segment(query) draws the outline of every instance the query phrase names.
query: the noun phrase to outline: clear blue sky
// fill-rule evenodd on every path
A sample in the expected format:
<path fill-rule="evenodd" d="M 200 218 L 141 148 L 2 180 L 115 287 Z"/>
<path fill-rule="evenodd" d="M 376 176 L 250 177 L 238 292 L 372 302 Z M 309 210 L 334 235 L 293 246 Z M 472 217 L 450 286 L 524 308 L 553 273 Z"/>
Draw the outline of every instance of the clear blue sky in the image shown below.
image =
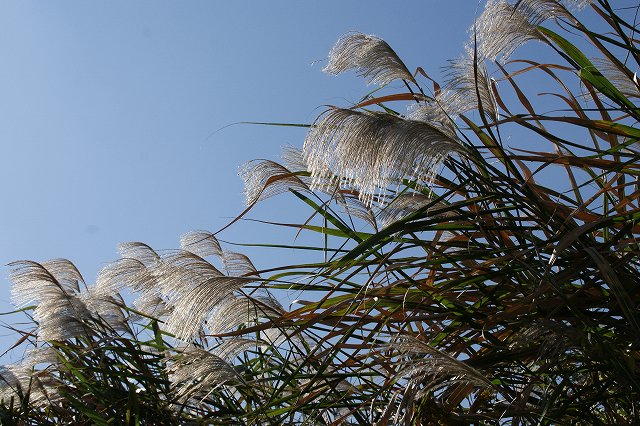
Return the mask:
<path fill-rule="evenodd" d="M 302 145 L 304 130 L 240 125 L 217 129 L 241 121 L 311 122 L 324 104 L 346 105 L 369 91 L 362 80 L 351 75 L 332 77 L 320 72 L 330 47 L 341 34 L 354 29 L 387 39 L 412 70 L 419 65 L 436 77 L 448 58 L 458 57 L 478 7 L 475 1 L 318 1 L 39 1 L 16 0 L 0 2 L 0 193 L 3 199 L 0 214 L 0 264 L 21 259 L 41 261 L 61 257 L 71 259 L 92 284 L 99 269 L 117 257 L 116 245 L 125 241 L 143 241 L 159 249 L 177 248 L 179 235 L 194 229 L 217 230 L 243 209 L 242 184 L 236 173 L 239 165 L 253 158 L 277 158 L 282 145 Z M 0 311 L 10 310 L 8 270 L 4 265 L 0 282 Z M 241 223 L 223 236 L 238 241 L 256 239 Z M 253 259 L 259 264 L 269 263 L 264 259 Z"/>

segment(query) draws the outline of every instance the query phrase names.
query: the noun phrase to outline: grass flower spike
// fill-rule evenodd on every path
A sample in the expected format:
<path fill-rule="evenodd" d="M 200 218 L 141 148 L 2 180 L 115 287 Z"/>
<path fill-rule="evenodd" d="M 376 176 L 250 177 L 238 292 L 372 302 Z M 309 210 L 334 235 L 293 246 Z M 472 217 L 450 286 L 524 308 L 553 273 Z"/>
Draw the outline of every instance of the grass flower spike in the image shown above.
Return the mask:
<path fill-rule="evenodd" d="M 354 70 L 371 84 L 385 85 L 396 79 L 402 79 L 415 82 L 414 78 L 400 58 L 385 41 L 375 36 L 357 32 L 346 34 L 338 40 L 329 53 L 329 62 L 323 71 L 335 75 L 350 70 Z"/>
<path fill-rule="evenodd" d="M 477 38 L 478 56 L 483 59 L 495 60 L 500 56 L 503 61 L 507 60 L 516 49 L 528 41 L 541 38 L 537 29 L 540 24 L 548 19 L 560 17 L 570 18 L 571 14 L 561 3 L 555 0 L 522 0 L 513 5 L 503 0 L 489 0 L 484 11 L 477 21 L 475 27 L 475 37 Z"/>
<path fill-rule="evenodd" d="M 371 201 L 376 193 L 392 185 L 396 185 L 405 177 L 427 181 L 446 157 L 454 152 L 463 152 L 462 146 L 434 126 L 424 122 L 404 119 L 387 113 L 362 112 L 336 108 L 328 111 L 320 117 L 305 139 L 304 152 L 313 180 L 313 186 L 318 182 L 324 184 L 329 178 L 347 184 L 360 191 L 362 200 Z"/>

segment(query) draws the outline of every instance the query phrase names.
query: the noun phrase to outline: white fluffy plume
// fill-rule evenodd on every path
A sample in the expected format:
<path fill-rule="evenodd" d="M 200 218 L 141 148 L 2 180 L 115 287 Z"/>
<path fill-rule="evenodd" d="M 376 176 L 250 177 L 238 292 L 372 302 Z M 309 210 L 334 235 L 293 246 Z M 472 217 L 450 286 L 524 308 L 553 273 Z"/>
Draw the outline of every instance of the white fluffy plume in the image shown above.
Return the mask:
<path fill-rule="evenodd" d="M 273 161 L 267 160 L 253 160 L 243 165 L 239 171 L 239 175 L 244 182 L 246 206 L 250 206 L 257 202 L 287 191 L 290 189 L 295 189 L 301 191 L 306 191 L 309 189 L 303 179 L 285 167 Z"/>
<path fill-rule="evenodd" d="M 452 152 L 464 153 L 463 146 L 435 127 L 422 121 L 408 120 L 386 113 L 364 112 L 337 108 L 329 110 L 319 117 L 315 125 L 306 136 L 303 152 L 313 179 L 313 186 L 318 182 L 324 186 L 328 180 L 345 183 L 360 191 L 362 199 L 370 202 L 377 192 L 406 178 L 424 180 L 428 181 L 440 165 Z"/>
<path fill-rule="evenodd" d="M 482 59 L 489 59 L 494 60 L 499 56 L 506 61 L 516 49 L 527 41 L 542 38 L 536 27 L 548 19 L 555 18 L 573 18 L 570 13 L 558 0 L 522 0 L 512 4 L 504 0 L 488 0 L 484 11 L 478 19 L 471 31 L 475 31 L 478 55 Z M 586 1 L 571 1 L 570 4 L 580 7 L 587 3 Z"/>
<path fill-rule="evenodd" d="M 329 53 L 329 61 L 323 71 L 335 75 L 350 70 L 354 70 L 371 84 L 385 85 L 394 80 L 401 79 L 415 82 L 414 78 L 405 65 L 389 45 L 383 40 L 375 36 L 355 32 L 346 34 L 338 40 Z"/>
<path fill-rule="evenodd" d="M 227 382 L 239 379 L 233 367 L 218 356 L 211 353 L 205 350 L 193 347 L 190 347 L 174 356 L 172 365 L 169 369 L 169 378 L 172 383 L 178 390 L 177 394 L 180 399 L 187 398 L 203 393 L 205 394 Z"/>
<path fill-rule="evenodd" d="M 41 263 L 25 261 L 13 262 L 10 278 L 13 282 L 12 293 L 14 302 L 19 307 L 25 307 L 32 303 L 37 305 L 34 311 L 34 318 L 38 324 L 37 337 L 43 341 L 60 340 L 87 334 L 90 329 L 85 326 L 85 321 L 92 320 L 92 314 L 82 299 L 78 283 L 83 278 L 72 263 L 64 259 L 57 259 Z"/>

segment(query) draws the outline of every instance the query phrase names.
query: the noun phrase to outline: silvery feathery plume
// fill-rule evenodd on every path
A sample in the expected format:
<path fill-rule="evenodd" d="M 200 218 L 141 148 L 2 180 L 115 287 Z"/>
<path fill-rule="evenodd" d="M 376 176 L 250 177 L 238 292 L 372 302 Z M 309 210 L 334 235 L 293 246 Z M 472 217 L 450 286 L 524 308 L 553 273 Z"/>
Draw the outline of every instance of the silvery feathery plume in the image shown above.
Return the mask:
<path fill-rule="evenodd" d="M 96 297 L 104 296 L 109 297 L 115 293 L 125 289 L 135 292 L 140 296 L 133 302 L 137 310 L 158 318 L 165 313 L 165 309 L 159 305 L 154 306 L 153 302 L 161 301 L 158 291 L 158 281 L 154 273 L 161 261 L 159 256 L 153 252 L 154 256 L 150 256 L 151 249 L 140 243 L 129 243 L 121 246 L 128 255 L 136 255 L 134 247 L 142 247 L 141 260 L 134 258 L 123 258 L 104 267 L 98 274 L 94 291 Z M 150 266 L 148 267 L 142 262 L 147 262 Z"/>
<path fill-rule="evenodd" d="M 38 337 L 43 341 L 62 340 L 87 334 L 90 330 L 85 326 L 84 321 L 92 319 L 92 315 L 79 296 L 79 287 L 78 282 L 83 280 L 81 275 L 72 263 L 64 259 L 57 259 L 41 263 L 26 261 L 15 262 L 9 265 L 13 267 L 10 273 L 10 278 L 13 282 L 12 297 L 18 307 L 24 307 L 32 303 L 38 304 L 34 310 L 34 318 L 38 324 Z"/>
<path fill-rule="evenodd" d="M 310 191 L 311 180 L 308 175 L 308 166 L 300 150 L 292 147 L 284 147 L 282 154 L 285 165 L 269 160 L 252 160 L 241 167 L 239 174 L 244 183 L 245 203 L 250 206 L 259 201 L 293 190 L 304 192 Z M 337 190 L 336 186 L 330 182 L 323 184 L 318 181 L 313 189 L 319 190 L 335 198 L 340 198 L 341 194 Z"/>
<path fill-rule="evenodd" d="M 308 165 L 301 150 L 295 147 L 291 146 L 282 147 L 281 157 L 284 161 L 286 168 L 294 172 L 303 172 L 308 170 Z"/>
<path fill-rule="evenodd" d="M 104 267 L 98 274 L 96 282 L 96 288 L 106 294 L 111 294 L 126 288 L 136 291 L 141 291 L 149 287 L 154 280 L 150 275 L 146 266 L 140 260 L 129 258 L 123 258 Z"/>
<path fill-rule="evenodd" d="M 157 319 L 162 319 L 167 317 L 172 314 L 173 309 L 167 305 L 166 301 L 159 295 L 152 292 L 142 293 L 133 303 L 135 307 L 138 311 Z"/>
<path fill-rule="evenodd" d="M 10 273 L 10 278 L 13 283 L 12 290 L 12 298 L 15 304 L 20 307 L 27 306 L 29 303 L 42 301 L 50 297 L 58 297 L 61 293 L 70 295 L 78 293 L 80 289 L 78 283 L 83 281 L 82 276 L 71 262 L 65 259 L 57 259 L 41 263 L 29 261 L 20 261 L 11 263 L 9 266 L 13 267 Z"/>
<path fill-rule="evenodd" d="M 158 319 L 168 315 L 169 310 L 158 292 L 157 280 L 154 274 L 155 267 L 147 268 L 140 260 L 129 258 L 123 258 L 106 266 L 99 272 L 93 292 L 99 301 L 101 297 L 103 302 L 108 301 L 111 296 L 125 289 L 135 292 L 139 296 L 132 302 L 137 310 Z M 130 314 L 123 325 L 127 325 L 128 320 L 134 321 L 139 319 L 137 314 Z M 112 312 L 115 316 L 110 316 L 114 321 L 122 320 L 116 312 Z M 160 265 L 160 260 L 154 261 L 155 266 Z"/>
<path fill-rule="evenodd" d="M 629 75 L 621 70 L 609 60 L 604 58 L 594 58 L 592 62 L 600 73 L 604 76 L 623 94 L 628 97 L 633 97 L 637 98 L 640 97 L 640 91 L 635 73 L 632 79 Z"/>
<path fill-rule="evenodd" d="M 435 348 L 416 338 L 407 335 L 394 338 L 388 347 L 401 357 L 400 364 L 402 368 L 400 374 L 408 379 L 410 383 L 422 385 L 421 395 L 437 387 L 444 382 L 469 384 L 485 388 L 493 388 L 493 384 L 481 372 L 448 354 Z"/>
<path fill-rule="evenodd" d="M 235 252 L 225 251 L 222 256 L 223 262 L 227 275 L 235 277 L 252 276 L 258 276 L 257 270 L 250 259 L 244 254 Z"/>
<path fill-rule="evenodd" d="M 328 64 L 322 71 L 335 75 L 350 70 L 355 70 L 357 74 L 365 78 L 369 84 L 385 85 L 396 79 L 402 79 L 415 82 L 414 78 L 405 65 L 389 45 L 383 40 L 375 36 L 355 32 L 346 34 L 339 39 L 330 51 Z"/>
<path fill-rule="evenodd" d="M 382 208 L 377 215 L 383 227 L 386 227 L 399 220 L 403 219 L 421 209 L 426 209 L 426 213 L 433 217 L 440 217 L 445 218 L 454 214 L 450 212 L 442 212 L 441 210 L 447 207 L 445 203 L 435 202 L 433 198 L 427 195 L 416 193 L 404 193 L 396 196 L 392 202 Z"/>
<path fill-rule="evenodd" d="M 436 97 L 435 104 L 442 109 L 446 116 L 454 118 L 469 111 L 479 110 L 481 106 L 484 114 L 493 121 L 497 121 L 498 109 L 491 87 L 492 83 L 488 75 L 486 67 L 483 62 L 474 58 L 473 51 L 466 49 L 465 55 L 457 59 L 450 60 L 446 70 L 446 83 L 443 89 Z M 443 132 L 448 134 L 453 129 L 445 127 L 443 122 L 447 118 L 441 117 L 439 122 Z M 421 112 L 426 115 L 426 110 Z"/>
<path fill-rule="evenodd" d="M 297 172 L 308 172 L 305 174 L 300 174 L 299 178 L 307 187 L 311 186 L 312 179 L 308 176 L 309 166 L 301 149 L 289 146 L 283 147 L 281 156 L 285 163 L 288 169 Z M 337 186 L 335 181 L 331 179 L 324 180 L 316 179 L 314 183 L 314 189 L 322 192 L 328 195 L 334 199 L 339 203 L 345 204 L 344 196 Z"/>
<path fill-rule="evenodd" d="M 119 293 L 105 294 L 98 286 L 90 286 L 86 292 L 82 293 L 80 297 L 87 308 L 95 318 L 98 318 L 114 331 L 123 332 L 129 332 L 130 330 L 125 315 L 120 307 L 126 305 Z"/>
<path fill-rule="evenodd" d="M 198 394 L 206 396 L 206 394 L 228 382 L 237 380 L 238 376 L 232 366 L 219 357 L 205 350 L 193 347 L 189 347 L 184 350 L 173 357 L 171 365 L 169 369 L 169 378 L 172 383 L 177 389 L 177 395 L 178 399 L 184 399 Z"/>
<path fill-rule="evenodd" d="M 360 198 L 370 204 L 376 192 L 398 183 L 404 178 L 429 180 L 442 162 L 453 152 L 464 153 L 462 145 L 428 123 L 412 120 L 406 120 L 390 114 L 377 112 L 364 112 L 337 108 L 329 110 L 319 117 L 315 125 L 306 136 L 303 150 L 315 187 L 316 181 L 323 185 L 328 180 L 332 180 L 350 185 L 360 192 Z"/>
<path fill-rule="evenodd" d="M 160 255 L 148 245 L 140 242 L 121 243 L 118 248 L 123 258 L 108 265 L 99 272 L 96 284 L 97 291 L 108 295 L 126 289 L 138 293 L 139 297 L 133 302 L 137 309 L 154 317 L 159 318 L 167 314 L 169 309 L 160 295 L 161 291 L 158 277 L 163 261 Z M 194 232 L 192 236 L 188 234 L 182 237 L 181 243 L 192 246 L 193 250 L 199 251 L 206 250 L 209 244 L 216 245 L 218 240 L 213 243 L 205 236 Z"/>
<path fill-rule="evenodd" d="M 216 306 L 207 319 L 207 326 L 212 334 L 219 334 L 233 330 L 241 325 L 249 325 L 257 323 L 260 318 L 275 318 L 284 312 L 281 306 L 273 297 L 255 297 L 249 298 L 244 296 L 238 297 L 232 295 Z"/>
<path fill-rule="evenodd" d="M 370 206 L 354 196 L 348 195 L 344 195 L 340 197 L 336 197 L 336 201 L 343 209 L 345 213 L 363 220 L 374 230 L 378 230 L 378 226 L 376 218 Z"/>
<path fill-rule="evenodd" d="M 60 341 L 76 337 L 86 336 L 92 334 L 94 330 L 94 326 L 88 326 L 86 322 L 95 319 L 80 296 L 59 294 L 58 296 L 47 299 L 39 303 L 34 312 L 34 318 L 38 323 L 38 329 L 37 334 L 39 339 L 43 341 Z"/>
<path fill-rule="evenodd" d="M 56 280 L 63 288 L 71 289 L 74 292 L 81 292 L 79 283 L 84 283 L 84 280 L 80 272 L 72 262 L 66 259 L 54 259 L 42 263 L 42 265 Z"/>
<path fill-rule="evenodd" d="M 25 393 L 26 389 L 23 389 L 22 383 L 25 381 L 23 377 L 29 378 L 32 371 L 31 369 L 20 364 L 11 364 L 0 366 L 0 399 L 4 401 L 8 401 L 13 397 L 17 400 L 20 393 Z"/>
<path fill-rule="evenodd" d="M 30 349 L 25 352 L 25 357 L 24 364 L 34 366 L 41 364 L 48 366 L 54 365 L 59 368 L 60 359 L 58 353 L 54 347 L 50 346 L 38 346 Z"/>
<path fill-rule="evenodd" d="M 12 399 L 19 400 L 20 395 L 24 395 L 29 394 L 29 403 L 38 407 L 42 407 L 51 403 L 59 401 L 61 398 L 58 393 L 55 379 L 50 375 L 48 371 L 34 371 L 33 366 L 22 363 L 0 366 L 0 399 L 7 403 Z"/>
<path fill-rule="evenodd" d="M 151 247 L 144 243 L 140 242 L 127 242 L 119 245 L 118 248 L 122 258 L 136 259 L 147 267 L 154 267 L 160 260 L 160 256 Z"/>
<path fill-rule="evenodd" d="M 410 424 L 409 420 L 415 400 L 419 399 L 429 392 L 434 391 L 444 383 L 450 384 L 457 383 L 481 387 L 487 389 L 493 389 L 493 384 L 479 371 L 450 355 L 431 346 L 415 337 L 401 335 L 396 337 L 389 343 L 388 348 L 400 357 L 398 364 L 400 369 L 398 376 L 405 378 L 407 382 L 403 387 L 403 394 L 396 413 L 394 424 L 401 424 L 403 419 L 405 424 Z"/>
<path fill-rule="evenodd" d="M 232 361 L 236 357 L 242 353 L 255 348 L 260 345 L 257 341 L 244 338 L 233 338 L 223 341 L 221 344 L 211 351 L 211 353 L 228 362 Z"/>
<path fill-rule="evenodd" d="M 406 118 L 410 120 L 422 121 L 430 124 L 455 141 L 457 137 L 456 130 L 453 121 L 457 114 L 457 108 L 455 112 L 450 108 L 447 100 L 447 96 L 443 96 L 442 91 L 440 91 L 433 100 L 428 100 L 413 104 L 408 105 Z"/>
<path fill-rule="evenodd" d="M 537 28 L 544 21 L 551 18 L 573 18 L 568 10 L 557 0 L 521 0 L 513 5 L 504 0 L 488 0 L 485 9 L 471 30 L 475 33 L 478 55 L 481 60 L 486 59 L 495 60 L 499 55 L 503 61 L 507 60 L 516 49 L 528 41 L 543 38 Z M 568 2 L 576 5 L 588 3 L 584 1 Z"/>
<path fill-rule="evenodd" d="M 54 404 L 60 404 L 64 398 L 59 392 L 59 381 L 47 370 L 42 370 L 40 371 L 35 371 L 31 374 L 30 381 L 31 386 L 29 400 L 32 404 L 38 407 L 45 407 Z"/>
<path fill-rule="evenodd" d="M 28 366 L 21 364 L 10 364 L 6 365 L 0 366 L 0 399 L 6 403 L 13 399 L 17 401 L 20 400 L 20 396 L 29 393 L 30 389 L 31 376 L 34 370 Z"/>
<path fill-rule="evenodd" d="M 127 288 L 139 294 L 138 298 L 133 302 L 137 309 L 157 318 L 169 315 L 174 321 L 180 321 L 176 318 L 175 307 L 177 301 L 201 282 L 212 277 L 219 277 L 223 274 L 206 261 L 197 255 L 188 251 L 181 251 L 176 254 L 170 255 L 164 259 L 146 244 L 133 242 L 120 245 L 119 249 L 125 258 L 119 260 L 107 266 L 98 274 L 97 287 L 101 292 L 116 291 Z M 213 248 L 206 246 L 214 243 L 207 239 L 194 235 L 192 240 L 187 236 L 183 237 L 183 245 L 191 246 L 194 251 L 209 253 Z M 203 319 L 188 322 L 182 325 L 194 333 L 198 331 Z M 188 316 L 188 312 L 182 313 L 184 319 Z M 187 259 L 194 260 L 190 264 Z"/>
<path fill-rule="evenodd" d="M 232 277 L 226 276 L 205 260 L 190 252 L 182 251 L 165 257 L 159 267 L 156 275 L 160 292 L 167 297 L 167 304 L 171 307 L 172 311 L 166 323 L 166 329 L 180 339 L 189 340 L 193 338 L 203 326 L 205 320 L 215 307 L 249 282 L 253 282 L 257 278 Z"/>
<path fill-rule="evenodd" d="M 104 268 L 98 275 L 97 284 L 99 288 L 119 290 L 126 288 L 139 294 L 139 298 L 134 301 L 134 305 L 141 311 L 157 317 L 163 316 L 171 308 L 164 305 L 161 296 L 162 289 L 159 283 L 162 275 L 163 259 L 156 251 L 146 244 L 139 242 L 121 243 L 118 248 L 123 258 Z M 216 244 L 208 241 L 203 237 L 196 236 L 192 242 L 196 247 L 195 238 L 199 239 L 198 250 L 204 250 L 207 244 Z M 188 236 L 182 236 L 182 244 L 189 243 Z M 153 302 L 158 302 L 157 306 L 153 306 Z"/>
<path fill-rule="evenodd" d="M 183 235 L 180 240 L 180 245 L 182 249 L 195 254 L 203 258 L 213 256 L 222 257 L 222 250 L 219 242 L 215 236 L 209 231 L 193 231 Z"/>
<path fill-rule="evenodd" d="M 239 174 L 244 183 L 245 202 L 248 207 L 258 202 L 279 194 L 287 192 L 291 189 L 302 191 L 310 190 L 302 178 L 283 166 L 273 161 L 267 160 L 253 160 L 243 165 L 239 170 Z"/>
<path fill-rule="evenodd" d="M 134 303 L 139 310 L 155 317 L 166 317 L 166 328 L 181 340 L 190 340 L 201 331 L 207 317 L 223 302 L 246 284 L 255 281 L 258 277 L 238 277 L 225 275 L 203 257 L 211 256 L 222 257 L 232 274 L 255 275 L 255 268 L 244 255 L 223 252 L 217 239 L 208 231 L 195 231 L 181 237 L 181 250 L 161 256 L 145 243 L 123 243 L 119 248 L 124 258 L 104 268 L 99 274 L 97 287 L 102 291 L 128 288 L 138 293 L 139 297 Z"/>

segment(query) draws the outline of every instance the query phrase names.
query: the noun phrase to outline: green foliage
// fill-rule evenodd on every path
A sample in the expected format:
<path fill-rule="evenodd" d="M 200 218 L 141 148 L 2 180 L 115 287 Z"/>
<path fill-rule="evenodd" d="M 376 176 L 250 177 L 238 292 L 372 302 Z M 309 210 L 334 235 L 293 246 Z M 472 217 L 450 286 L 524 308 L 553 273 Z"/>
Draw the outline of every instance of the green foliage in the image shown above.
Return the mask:
<path fill-rule="evenodd" d="M 478 424 L 628 424 L 640 421 L 640 273 L 639 268 L 640 202 L 637 100 L 640 90 L 634 70 L 640 65 L 633 8 L 616 10 L 605 0 L 594 1 L 589 10 L 607 30 L 590 30 L 558 1 L 523 0 L 514 5 L 490 0 L 463 58 L 451 62 L 446 84 L 437 84 L 419 67 L 413 77 L 389 45 L 377 38 L 356 33 L 343 37 L 331 53 L 328 72 L 351 70 L 383 80 L 403 79 L 409 93 L 372 93 L 350 108 L 330 108 L 311 126 L 302 152 L 287 150 L 284 163 L 257 161 L 245 167 L 248 211 L 266 197 L 289 192 L 309 213 L 297 223 L 271 224 L 323 236 L 323 246 L 286 246 L 324 258 L 315 262 L 257 271 L 246 257 L 222 250 L 213 234 L 201 232 L 183 237 L 181 251 L 162 256 L 141 243 L 125 245 L 122 260 L 104 269 L 94 287 L 79 289 L 80 275 L 63 262 L 16 264 L 13 278 L 19 288 L 40 288 L 18 302 L 33 314 L 34 330 L 25 331 L 21 342 L 35 348 L 22 362 L 2 370 L 2 424 L 94 423 L 99 424 Z M 544 42 L 548 52 L 543 59 L 507 60 L 512 51 L 531 38 Z M 303 296 L 291 310 L 284 309 L 273 297 L 284 292 Z M 49 330 L 48 322 L 60 317 L 75 318 L 59 331 Z M 137 295 L 134 309 L 112 295 L 118 291 Z M 545 94 L 534 98 L 527 79 L 543 81 Z M 253 245 L 280 251 L 284 246 L 257 243 Z M 407 116 L 395 112 L 409 104 Z"/>

